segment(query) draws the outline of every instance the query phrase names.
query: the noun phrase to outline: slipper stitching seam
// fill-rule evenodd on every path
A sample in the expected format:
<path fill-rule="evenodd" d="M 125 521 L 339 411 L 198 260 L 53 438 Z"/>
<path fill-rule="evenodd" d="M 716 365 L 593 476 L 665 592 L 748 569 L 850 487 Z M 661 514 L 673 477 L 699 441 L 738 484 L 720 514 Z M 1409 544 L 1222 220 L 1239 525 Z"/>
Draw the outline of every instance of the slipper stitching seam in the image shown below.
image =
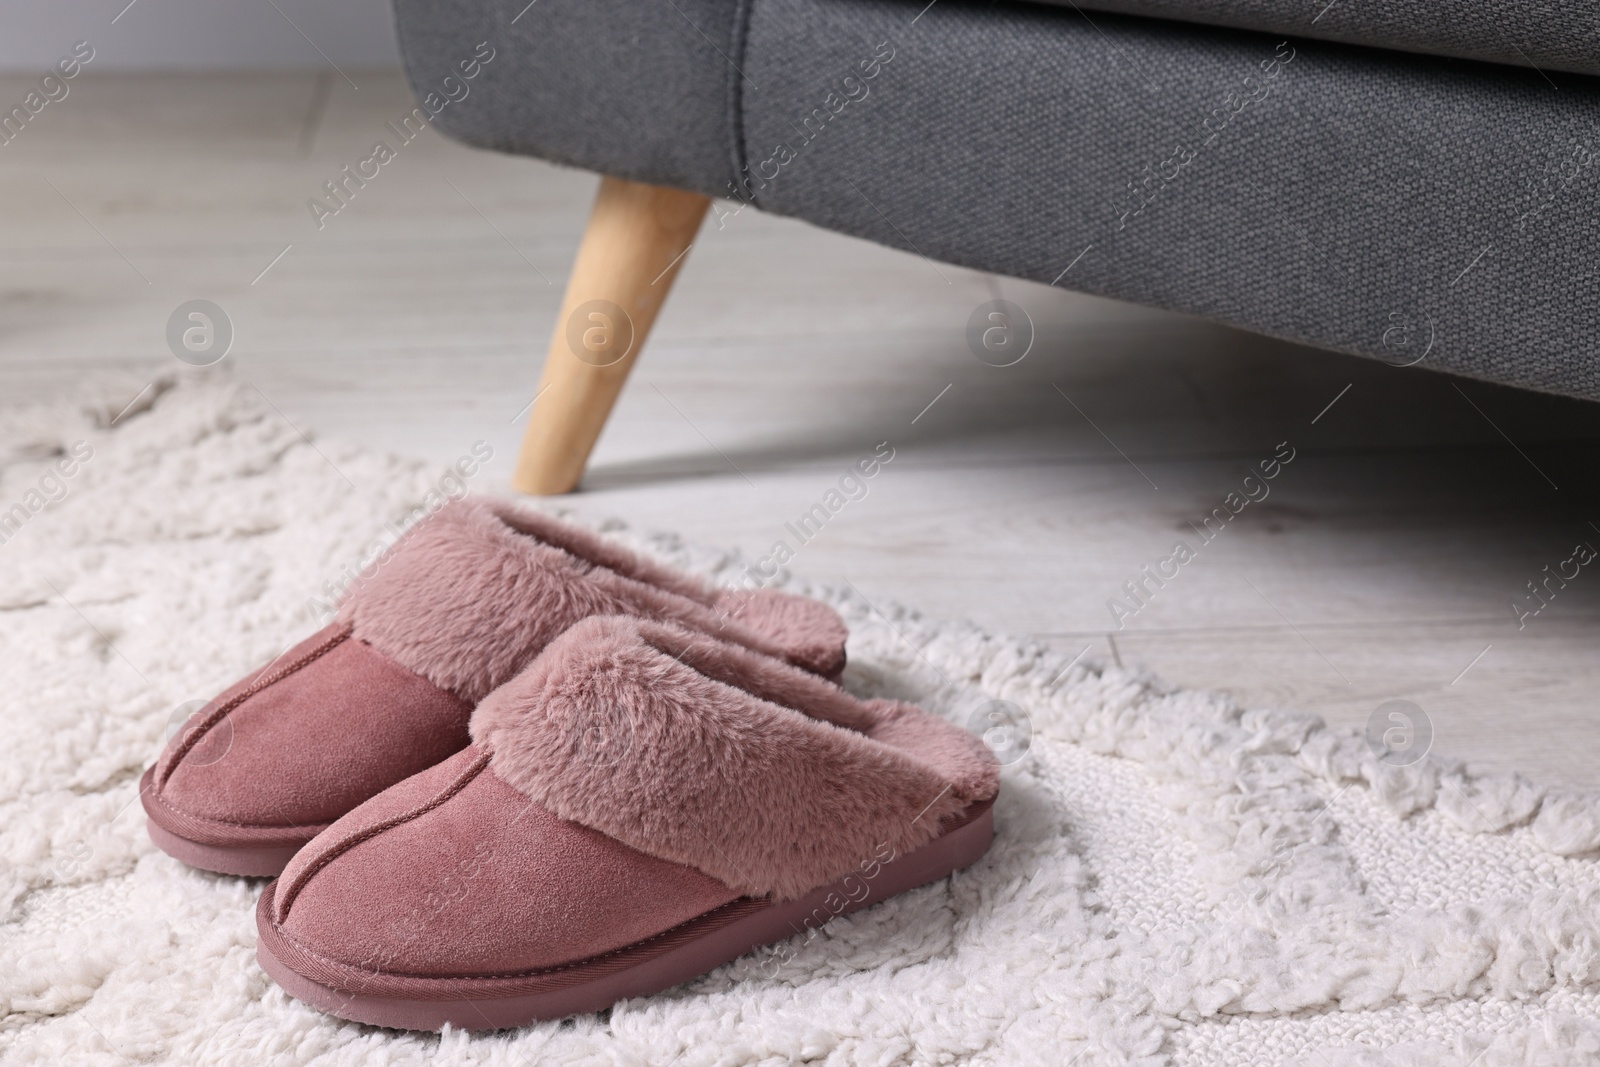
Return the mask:
<path fill-rule="evenodd" d="M 351 636 L 353 628 L 347 623 L 337 634 L 298 660 L 281 668 L 269 675 L 259 678 L 243 691 L 213 711 L 203 723 L 190 732 L 173 755 L 166 773 L 153 783 L 157 790 L 167 784 L 178 765 L 200 740 L 224 718 L 248 699 L 320 658 Z"/>
<path fill-rule="evenodd" d="M 436 796 L 422 804 L 384 820 L 340 842 L 322 854 L 297 876 L 293 885 L 287 887 L 287 897 L 281 901 L 281 913 L 286 917 L 294 899 L 314 875 L 334 859 L 356 845 L 388 830 L 419 817 L 442 804 L 458 793 L 489 765 L 490 754 L 486 751 L 476 756 L 458 778 Z M 279 902 L 275 901 L 274 911 L 279 912 Z"/>

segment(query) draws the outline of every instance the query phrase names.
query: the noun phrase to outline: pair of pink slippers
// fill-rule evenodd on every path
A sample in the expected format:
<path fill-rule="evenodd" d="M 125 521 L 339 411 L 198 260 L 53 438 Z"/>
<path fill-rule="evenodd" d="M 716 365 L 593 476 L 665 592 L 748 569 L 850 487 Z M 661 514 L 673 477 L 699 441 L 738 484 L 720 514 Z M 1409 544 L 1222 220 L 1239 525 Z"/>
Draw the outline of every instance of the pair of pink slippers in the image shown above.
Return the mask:
<path fill-rule="evenodd" d="M 345 1019 L 404 1029 L 492 1029 L 602 1009 L 622 998 L 648 995 L 890 895 L 936 880 L 975 861 L 989 846 L 999 767 L 979 739 L 908 703 L 856 699 L 835 683 L 844 663 L 844 623 L 823 603 L 776 592 L 724 593 L 546 516 L 489 500 L 467 498 L 422 521 L 347 594 L 337 621 L 222 693 L 175 734 L 140 786 L 152 841 L 182 862 L 221 873 L 276 876 L 257 904 L 259 963 L 291 996 Z"/>

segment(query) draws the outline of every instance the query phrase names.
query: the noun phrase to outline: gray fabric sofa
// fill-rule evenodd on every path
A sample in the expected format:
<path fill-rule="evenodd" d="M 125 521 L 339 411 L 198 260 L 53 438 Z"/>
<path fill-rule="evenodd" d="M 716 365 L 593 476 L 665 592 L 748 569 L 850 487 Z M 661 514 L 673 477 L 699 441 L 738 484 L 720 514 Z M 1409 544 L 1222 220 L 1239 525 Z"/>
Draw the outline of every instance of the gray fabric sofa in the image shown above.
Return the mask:
<path fill-rule="evenodd" d="M 395 0 L 407 73 L 420 99 L 434 92 L 485 41 L 497 56 L 436 120 L 446 132 L 476 146 L 536 156 L 626 179 L 729 199 L 718 214 L 744 203 L 941 260 L 1191 314 L 1315 346 L 1600 401 L 1600 79 L 1600 19 L 1562 2 L 1396 0 L 1382 7 L 1272 0 L 1096 0 L 1096 4 L 881 0 L 539 0 L 527 8 L 478 0 Z"/>
<path fill-rule="evenodd" d="M 1524 66 L 1537 69 L 1600 74 L 1600 17 L 1591 0 L 1385 0 L 1380 4 L 1357 0 L 1092 0 L 1083 7 L 1285 35 Z M 1074 0 L 1043 0 L 1072 8 Z"/>

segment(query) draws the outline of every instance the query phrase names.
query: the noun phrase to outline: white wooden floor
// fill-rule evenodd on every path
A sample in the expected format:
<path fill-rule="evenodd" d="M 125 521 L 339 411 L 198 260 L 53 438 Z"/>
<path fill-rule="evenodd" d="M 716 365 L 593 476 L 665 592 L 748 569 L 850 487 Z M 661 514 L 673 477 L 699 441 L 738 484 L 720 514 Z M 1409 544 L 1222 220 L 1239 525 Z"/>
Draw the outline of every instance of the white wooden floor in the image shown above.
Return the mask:
<path fill-rule="evenodd" d="M 1432 717 L 1437 749 L 1553 782 L 1600 788 L 1600 568 L 1588 568 L 1520 630 L 1510 603 L 1584 539 L 1600 547 L 1600 408 L 1276 343 L 1195 321 L 949 267 L 749 211 L 701 233 L 573 506 L 761 556 L 855 459 L 888 440 L 896 458 L 790 565 L 797 572 L 1012 633 L 1037 635 L 1068 652 L 1153 670 L 1173 683 L 1226 689 L 1248 704 L 1290 706 L 1361 725 L 1383 700 L 1409 698 Z M 412 106 L 395 72 L 351 72 L 357 85 L 314 74 L 83 77 L 0 154 L 4 257 L 0 265 L 0 398 L 59 395 L 90 372 L 168 369 L 164 322 L 182 300 L 215 299 L 232 317 L 238 340 L 220 370 L 256 384 L 291 418 L 322 433 L 450 461 L 482 437 L 498 451 L 480 485 L 504 484 L 595 180 L 593 176 L 467 149 L 429 133 L 408 146 L 319 233 L 305 203 Z M 1106 601 L 1162 557 L 1284 440 L 1297 457 L 1223 534 L 1118 630 Z M 979 363 L 964 341 L 972 309 L 999 295 L 1023 305 L 1037 323 L 1037 343 L 1023 362 L 1003 370 Z M 30 80 L 0 78 L 0 99 L 21 98 Z"/>

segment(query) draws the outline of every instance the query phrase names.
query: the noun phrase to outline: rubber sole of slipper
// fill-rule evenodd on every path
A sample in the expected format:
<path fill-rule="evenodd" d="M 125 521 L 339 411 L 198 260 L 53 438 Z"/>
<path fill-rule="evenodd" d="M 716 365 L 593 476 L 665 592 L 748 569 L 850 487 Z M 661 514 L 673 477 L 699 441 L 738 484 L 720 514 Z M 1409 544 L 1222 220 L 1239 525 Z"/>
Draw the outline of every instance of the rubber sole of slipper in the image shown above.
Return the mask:
<path fill-rule="evenodd" d="M 987 851 L 993 835 L 992 807 L 987 806 L 981 814 L 913 852 L 881 864 L 874 876 L 850 875 L 794 901 L 768 904 L 745 912 L 731 922 L 710 923 L 706 933 L 681 941 L 663 952 L 608 973 L 537 992 L 511 996 L 499 995 L 504 981 L 467 978 L 438 978 L 439 991 L 426 999 L 405 999 L 338 989 L 301 974 L 282 961 L 275 947 L 287 954 L 289 945 L 271 921 L 274 883 L 265 888 L 257 908 L 259 938 L 257 956 L 262 968 L 291 996 L 323 1012 L 359 1023 L 404 1030 L 439 1030 L 445 1025 L 467 1030 L 501 1029 L 602 1010 L 623 999 L 651 995 L 703 974 L 767 944 L 786 941 L 839 915 L 855 911 L 916 887 L 935 882 L 975 862 Z M 587 960 L 552 971 L 578 971 Z"/>
<path fill-rule="evenodd" d="M 224 847 L 193 842 L 169 832 L 147 816 L 147 829 L 152 842 L 165 853 L 192 867 L 216 873 L 255 877 L 277 877 L 302 845 L 260 847 Z"/>

